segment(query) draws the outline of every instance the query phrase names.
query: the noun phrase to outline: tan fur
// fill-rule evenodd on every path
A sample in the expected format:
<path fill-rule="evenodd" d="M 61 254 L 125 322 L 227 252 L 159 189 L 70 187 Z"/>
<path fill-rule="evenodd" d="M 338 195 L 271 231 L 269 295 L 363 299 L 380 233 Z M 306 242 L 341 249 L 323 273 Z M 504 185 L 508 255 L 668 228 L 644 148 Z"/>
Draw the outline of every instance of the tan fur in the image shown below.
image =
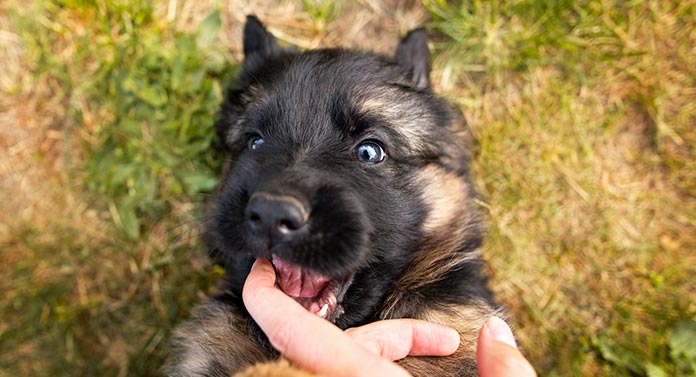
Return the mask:
<path fill-rule="evenodd" d="M 485 321 L 492 316 L 505 317 L 504 311 L 498 309 L 494 309 L 484 303 L 436 309 L 427 308 L 416 318 L 452 327 L 460 333 L 460 347 L 453 355 L 446 357 L 408 357 L 398 363 L 405 368 L 415 376 L 448 376 L 477 375 L 475 355 L 476 355 L 476 345 L 479 331 Z"/>
<path fill-rule="evenodd" d="M 233 375 L 233 377 L 319 377 L 317 375 L 304 371 L 293 366 L 285 359 L 281 359 L 276 361 L 259 364 L 254 365 L 239 373 Z"/>
<path fill-rule="evenodd" d="M 459 349 L 471 354 L 475 354 L 478 332 L 486 320 L 493 316 L 497 316 L 506 320 L 506 313 L 501 309 L 495 309 L 482 302 L 477 304 L 463 305 L 452 307 L 445 309 L 425 309 L 417 318 L 455 328 L 460 334 L 460 345 Z"/>
<path fill-rule="evenodd" d="M 380 318 L 384 319 L 389 318 L 398 318 L 399 308 L 405 305 L 407 301 L 419 301 L 423 299 L 414 294 L 414 291 L 442 278 L 455 267 L 468 260 L 476 260 L 479 255 L 478 251 L 462 255 L 452 253 L 448 253 L 448 246 L 457 245 L 457 243 L 453 241 L 440 246 L 438 249 L 424 249 L 419 252 L 411 266 L 399 280 L 394 290 L 385 301 Z"/>
<path fill-rule="evenodd" d="M 171 359 L 165 367 L 166 375 L 175 376 L 209 375 L 209 372 L 214 364 L 248 366 L 274 358 L 276 353 L 272 350 L 265 348 L 256 340 L 248 336 L 253 332 L 250 326 L 250 319 L 246 318 L 233 307 L 214 300 L 209 300 L 206 304 L 195 309 L 193 317 L 176 330 L 173 337 L 174 355 L 179 358 Z"/>
<path fill-rule="evenodd" d="M 437 165 L 429 165 L 417 174 L 417 180 L 423 188 L 423 197 L 424 201 L 429 208 L 428 215 L 423 225 L 425 231 L 429 234 L 451 223 L 457 216 L 461 216 L 465 209 L 463 205 L 467 197 L 470 190 L 466 181 L 456 174 L 448 172 Z"/>
<path fill-rule="evenodd" d="M 444 306 L 418 294 L 418 289 L 440 279 L 457 266 L 468 260 L 479 259 L 479 252 L 462 252 L 457 248 L 474 232 L 479 232 L 481 223 L 470 201 L 471 190 L 465 179 L 436 165 L 431 165 L 418 172 L 416 180 L 422 188 L 422 197 L 428 208 L 428 213 L 423 226 L 426 236 L 412 263 L 396 285 L 394 290 L 386 300 L 380 315 L 382 319 L 410 316 L 420 319 L 445 325 L 456 329 L 460 335 L 460 346 L 456 353 L 447 357 L 408 357 L 398 362 L 415 376 L 457 376 L 477 374 L 475 356 L 478 333 L 484 322 L 493 315 L 505 318 L 502 310 L 494 308 L 484 302 L 455 306 Z M 414 307 L 418 309 L 416 313 L 409 313 Z"/>
<path fill-rule="evenodd" d="M 225 136 L 225 141 L 230 144 L 234 144 L 241 135 L 242 125 L 245 119 L 241 118 L 238 118 L 229 126 Z"/>
<path fill-rule="evenodd" d="M 241 96 L 241 102 L 245 103 L 247 107 L 247 110 L 257 108 L 264 106 L 267 102 L 268 95 L 265 89 L 259 85 L 251 85 Z M 236 117 L 235 121 L 230 124 L 227 128 L 225 136 L 225 142 L 232 144 L 236 143 L 241 135 L 241 131 L 244 129 L 243 126 L 246 119 L 243 117 Z"/>
<path fill-rule="evenodd" d="M 470 187 L 463 178 L 436 165 L 431 165 L 426 167 L 417 174 L 417 182 L 423 187 L 422 196 L 428 208 L 428 213 L 423 226 L 426 235 L 410 266 L 397 283 L 394 290 L 386 300 L 380 318 L 392 318 L 400 316 L 399 307 L 405 306 L 404 300 L 411 301 L 422 299 L 414 295 L 415 290 L 441 279 L 450 271 L 467 260 L 479 259 L 479 252 L 460 253 L 457 249 L 473 232 L 478 232 L 481 225 L 475 210 L 469 203 Z"/>
<path fill-rule="evenodd" d="M 418 111 L 419 106 L 410 101 L 397 91 L 391 88 L 384 87 L 379 89 L 380 95 L 369 97 L 362 101 L 357 109 L 360 113 L 373 114 L 386 118 L 393 124 L 399 127 L 394 127 L 394 131 L 400 133 L 406 145 L 410 150 L 417 151 L 422 150 L 425 144 L 424 138 L 428 137 L 427 129 L 433 125 L 429 118 L 430 114 Z"/>

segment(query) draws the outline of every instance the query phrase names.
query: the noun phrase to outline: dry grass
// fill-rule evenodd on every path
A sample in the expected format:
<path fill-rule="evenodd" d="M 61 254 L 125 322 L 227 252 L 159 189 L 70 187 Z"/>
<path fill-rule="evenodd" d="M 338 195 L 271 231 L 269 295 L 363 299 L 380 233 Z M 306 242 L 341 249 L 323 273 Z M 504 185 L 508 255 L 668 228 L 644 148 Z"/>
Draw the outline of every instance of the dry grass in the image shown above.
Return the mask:
<path fill-rule="evenodd" d="M 611 1 L 582 3 L 597 16 L 585 26 L 602 32 L 578 35 L 580 49 L 566 50 L 531 37 L 520 17 L 498 18 L 495 7 L 481 5 L 479 34 L 485 43 L 479 53 L 462 54 L 462 43 L 436 37 L 433 79 L 437 89 L 462 107 L 479 143 L 474 165 L 491 227 L 485 253 L 491 267 L 492 285 L 515 319 L 523 346 L 541 375 L 685 375 L 690 372 L 675 363 L 668 337 L 677 322 L 696 319 L 696 185 L 696 109 L 695 6 L 688 2 L 649 2 L 623 8 Z M 42 18 L 41 1 L 25 5 L 5 1 L 0 10 L 0 96 L 0 274 L 6 276 L 0 285 L 4 295 L 0 301 L 0 375 L 151 375 L 164 359 L 169 331 L 210 288 L 216 276 L 196 245 L 200 196 L 176 200 L 164 220 L 147 219 L 144 226 L 146 236 L 130 241 L 115 225 L 105 200 L 80 181 L 85 163 L 84 142 L 93 143 L 96 130 L 108 117 L 78 85 L 97 70 L 101 56 L 81 56 L 79 38 L 96 32 L 88 6 L 58 10 L 56 19 Z M 222 43 L 239 59 L 241 23 L 246 13 L 256 13 L 282 42 L 307 48 L 343 45 L 391 53 L 398 35 L 431 19 L 428 12 L 419 2 L 359 1 L 324 7 L 328 2 L 265 1 L 257 2 L 230 1 L 222 5 Z M 212 1 L 169 1 L 154 5 L 158 28 L 189 32 L 215 8 Z M 520 58 L 519 44 L 536 43 L 542 58 Z M 60 73 L 45 67 L 70 67 Z"/>
<path fill-rule="evenodd" d="M 577 59 L 575 74 L 558 64 L 537 66 L 521 73 L 506 70 L 482 83 L 464 76 L 457 87 L 448 76 L 448 93 L 462 103 L 479 141 L 479 152 L 475 163 L 492 223 L 491 239 L 486 252 L 494 273 L 494 287 L 509 306 L 520 327 L 519 335 L 539 370 L 560 375 L 585 375 L 626 373 L 645 374 L 667 348 L 666 339 L 670 327 L 679 319 L 694 318 L 696 287 L 692 278 L 696 272 L 696 192 L 693 187 L 694 165 L 695 129 L 693 27 L 693 6 L 652 3 L 631 8 L 623 25 L 612 22 L 617 16 L 610 6 L 600 10 L 601 18 L 620 40 L 621 55 L 611 61 L 596 61 L 567 54 L 566 60 Z M 583 53 L 601 48 L 590 40 Z"/>

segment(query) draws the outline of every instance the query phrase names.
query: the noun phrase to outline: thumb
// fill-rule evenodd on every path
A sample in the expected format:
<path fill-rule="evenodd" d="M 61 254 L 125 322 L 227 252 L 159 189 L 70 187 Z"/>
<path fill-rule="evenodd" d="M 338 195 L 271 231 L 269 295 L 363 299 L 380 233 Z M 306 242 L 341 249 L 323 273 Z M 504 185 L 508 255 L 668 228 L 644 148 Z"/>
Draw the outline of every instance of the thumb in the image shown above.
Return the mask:
<path fill-rule="evenodd" d="M 491 317 L 483 326 L 480 331 L 477 348 L 477 365 L 480 377 L 508 377 L 512 376 L 529 377 L 534 377 L 536 374 L 532 366 L 524 357 L 517 348 L 512 332 L 506 323 L 498 317 Z"/>

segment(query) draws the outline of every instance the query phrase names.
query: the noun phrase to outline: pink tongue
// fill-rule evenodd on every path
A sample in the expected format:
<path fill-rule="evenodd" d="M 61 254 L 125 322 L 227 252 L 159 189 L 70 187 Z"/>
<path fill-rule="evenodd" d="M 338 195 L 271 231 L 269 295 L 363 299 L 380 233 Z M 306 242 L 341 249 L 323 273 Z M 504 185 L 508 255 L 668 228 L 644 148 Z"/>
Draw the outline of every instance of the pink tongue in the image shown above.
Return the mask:
<path fill-rule="evenodd" d="M 304 269 L 299 266 L 289 263 L 275 256 L 274 255 L 273 262 L 277 275 L 277 283 L 281 289 L 288 295 L 294 297 L 310 298 L 318 296 L 328 284 L 331 279 L 308 269 Z"/>

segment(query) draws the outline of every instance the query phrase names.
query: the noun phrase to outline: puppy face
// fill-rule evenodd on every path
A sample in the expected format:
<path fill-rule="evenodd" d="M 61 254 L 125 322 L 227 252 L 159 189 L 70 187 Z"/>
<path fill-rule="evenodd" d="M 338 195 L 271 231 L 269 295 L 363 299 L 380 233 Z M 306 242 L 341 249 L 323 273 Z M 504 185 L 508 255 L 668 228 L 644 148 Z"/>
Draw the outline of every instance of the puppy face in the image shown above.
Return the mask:
<path fill-rule="evenodd" d="M 225 266 L 231 291 L 239 293 L 255 258 L 268 258 L 275 265 L 278 286 L 310 311 L 343 327 L 355 326 L 371 319 L 426 239 L 455 218 L 453 208 L 460 208 L 468 194 L 457 194 L 466 189 L 467 161 L 447 130 L 452 114 L 446 104 L 431 94 L 428 81 L 429 59 L 424 30 L 413 31 L 401 41 L 393 58 L 367 53 L 328 49 L 299 53 L 279 48 L 272 36 L 251 16 L 245 25 L 244 41 L 245 63 L 238 85 L 229 92 L 216 128 L 229 153 L 232 164 L 223 181 L 216 203 L 207 239 L 211 254 Z M 449 197 L 445 185 L 454 185 L 458 191 Z"/>

